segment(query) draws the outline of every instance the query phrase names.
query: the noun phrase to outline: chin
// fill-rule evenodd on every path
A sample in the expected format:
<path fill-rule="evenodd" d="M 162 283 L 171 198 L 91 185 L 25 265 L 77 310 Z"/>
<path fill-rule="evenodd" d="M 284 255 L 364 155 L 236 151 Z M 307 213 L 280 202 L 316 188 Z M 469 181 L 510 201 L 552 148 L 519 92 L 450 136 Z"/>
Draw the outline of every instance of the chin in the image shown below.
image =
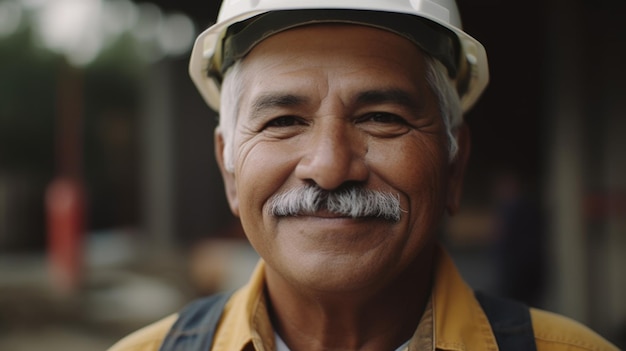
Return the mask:
<path fill-rule="evenodd" d="M 371 290 L 383 285 L 399 273 L 400 269 L 397 260 L 383 262 L 368 257 L 349 255 L 333 255 L 326 253 L 313 255 L 299 255 L 297 259 L 289 260 L 290 264 L 277 271 L 284 279 L 297 289 L 303 288 L 307 291 L 316 291 L 322 293 L 351 293 L 362 290 Z"/>

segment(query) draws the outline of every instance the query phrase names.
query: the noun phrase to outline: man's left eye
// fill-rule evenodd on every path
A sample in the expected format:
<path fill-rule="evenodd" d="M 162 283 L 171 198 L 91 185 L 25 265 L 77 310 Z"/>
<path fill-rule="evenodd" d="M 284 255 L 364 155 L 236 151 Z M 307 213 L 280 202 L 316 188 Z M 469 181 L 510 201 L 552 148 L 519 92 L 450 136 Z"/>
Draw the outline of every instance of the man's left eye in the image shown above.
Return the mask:
<path fill-rule="evenodd" d="M 361 117 L 360 120 L 362 122 L 367 122 L 369 121 L 378 123 L 393 124 L 406 124 L 406 120 L 398 115 L 392 113 L 382 112 L 372 112 L 374 113 L 369 113 Z"/>
<path fill-rule="evenodd" d="M 409 132 L 412 128 L 406 119 L 397 114 L 388 112 L 372 112 L 361 115 L 355 122 L 362 130 L 374 136 L 379 137 L 386 138 L 399 136 Z"/>

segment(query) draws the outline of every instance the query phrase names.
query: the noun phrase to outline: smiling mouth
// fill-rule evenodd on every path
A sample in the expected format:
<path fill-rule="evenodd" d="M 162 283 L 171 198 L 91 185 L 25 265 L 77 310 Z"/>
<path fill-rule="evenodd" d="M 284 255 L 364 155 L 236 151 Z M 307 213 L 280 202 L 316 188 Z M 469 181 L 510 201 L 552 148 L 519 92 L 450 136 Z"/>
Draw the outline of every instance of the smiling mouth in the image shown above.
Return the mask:
<path fill-rule="evenodd" d="M 359 217 L 353 217 L 345 214 L 333 212 L 326 210 L 320 210 L 315 212 L 303 213 L 296 216 L 300 216 L 315 217 L 333 219 L 337 218 L 356 219 Z"/>

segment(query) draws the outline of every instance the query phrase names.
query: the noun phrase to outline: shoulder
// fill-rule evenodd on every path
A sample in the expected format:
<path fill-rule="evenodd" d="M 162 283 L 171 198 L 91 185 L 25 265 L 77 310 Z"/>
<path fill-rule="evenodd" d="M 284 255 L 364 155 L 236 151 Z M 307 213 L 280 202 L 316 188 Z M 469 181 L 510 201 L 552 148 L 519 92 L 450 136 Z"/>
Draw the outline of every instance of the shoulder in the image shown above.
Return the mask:
<path fill-rule="evenodd" d="M 176 321 L 178 317 L 177 314 L 173 314 L 141 329 L 136 331 L 122 339 L 106 351 L 158 351 L 163 340 L 172 326 Z"/>
<path fill-rule="evenodd" d="M 615 346 L 587 327 L 578 322 L 566 317 L 553 313 L 542 310 L 531 308 L 531 318 L 537 346 L 537 351 L 559 350 L 578 351 L 608 351 L 619 350 Z"/>

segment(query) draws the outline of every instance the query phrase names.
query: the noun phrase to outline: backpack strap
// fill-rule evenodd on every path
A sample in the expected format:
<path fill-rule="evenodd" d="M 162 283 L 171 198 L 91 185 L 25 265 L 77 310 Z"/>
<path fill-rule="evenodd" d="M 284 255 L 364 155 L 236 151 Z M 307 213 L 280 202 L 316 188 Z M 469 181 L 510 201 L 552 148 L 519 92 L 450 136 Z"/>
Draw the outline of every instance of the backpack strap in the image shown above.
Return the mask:
<path fill-rule="evenodd" d="M 500 351 L 536 351 L 536 346 L 529 309 L 525 304 L 512 300 L 491 296 L 477 291 L 475 294 L 490 323 Z"/>
<path fill-rule="evenodd" d="M 209 351 L 212 345 L 215 331 L 220 320 L 224 307 L 232 294 L 232 292 L 227 293 L 221 293 L 202 298 L 194 301 L 182 309 L 175 324 L 170 329 L 159 349 L 161 351 Z"/>

